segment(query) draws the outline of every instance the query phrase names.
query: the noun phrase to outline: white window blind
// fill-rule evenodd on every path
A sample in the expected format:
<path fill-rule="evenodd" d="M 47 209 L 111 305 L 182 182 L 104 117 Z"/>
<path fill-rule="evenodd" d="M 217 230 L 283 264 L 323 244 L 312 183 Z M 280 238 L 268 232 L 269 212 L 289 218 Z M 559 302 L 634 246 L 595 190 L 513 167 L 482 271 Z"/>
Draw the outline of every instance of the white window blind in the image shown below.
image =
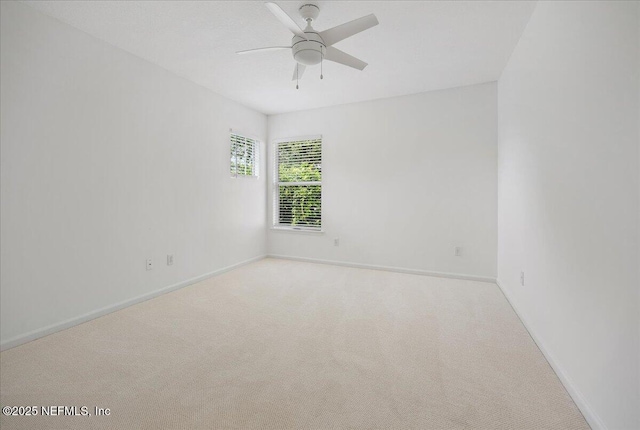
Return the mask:
<path fill-rule="evenodd" d="M 321 138 L 281 142 L 275 144 L 274 193 L 274 226 L 279 227 L 289 227 L 295 229 L 320 230 L 322 225 L 321 212 L 322 188 L 322 143 Z"/>
<path fill-rule="evenodd" d="M 230 138 L 231 145 L 230 146 L 230 172 L 232 177 L 244 176 L 257 177 L 258 175 L 258 150 L 259 146 L 256 140 L 243 136 L 237 134 L 231 133 Z"/>

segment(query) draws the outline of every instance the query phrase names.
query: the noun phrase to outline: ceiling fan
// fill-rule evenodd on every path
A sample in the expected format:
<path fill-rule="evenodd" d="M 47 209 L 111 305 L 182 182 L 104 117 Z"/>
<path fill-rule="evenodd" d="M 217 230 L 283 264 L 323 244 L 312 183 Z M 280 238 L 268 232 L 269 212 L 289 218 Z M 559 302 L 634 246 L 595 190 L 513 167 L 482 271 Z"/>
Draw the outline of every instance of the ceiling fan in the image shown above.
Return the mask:
<path fill-rule="evenodd" d="M 296 63 L 292 80 L 298 81 L 302 76 L 307 66 L 322 64 L 323 59 L 342 64 L 362 71 L 368 64 L 332 46 L 338 42 L 372 27 L 378 24 L 376 16 L 371 14 L 320 32 L 312 28 L 312 23 L 319 16 L 320 8 L 316 3 L 304 3 L 298 9 L 302 18 L 306 21 L 307 25 L 304 29 L 291 18 L 280 6 L 272 2 L 266 2 L 265 6 L 294 34 L 290 46 L 277 46 L 240 51 L 236 54 L 245 54 L 270 51 L 291 49 Z M 321 79 L 324 77 L 321 70 Z"/>

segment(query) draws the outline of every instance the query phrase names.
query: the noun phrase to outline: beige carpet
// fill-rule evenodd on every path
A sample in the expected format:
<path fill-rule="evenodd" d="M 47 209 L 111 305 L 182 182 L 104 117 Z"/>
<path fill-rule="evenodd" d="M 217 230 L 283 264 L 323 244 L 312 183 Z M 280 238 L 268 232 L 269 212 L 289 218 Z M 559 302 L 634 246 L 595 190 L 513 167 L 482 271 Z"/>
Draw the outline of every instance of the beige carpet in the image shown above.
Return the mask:
<path fill-rule="evenodd" d="M 111 416 L 4 417 L 0 421 L 2 429 L 192 429 L 219 428 L 264 429 L 588 429 L 586 422 L 495 284 L 483 283 L 270 259 L 266 259 L 211 279 L 1 353 L 0 400 L 2 405 L 70 405 L 110 408 Z"/>

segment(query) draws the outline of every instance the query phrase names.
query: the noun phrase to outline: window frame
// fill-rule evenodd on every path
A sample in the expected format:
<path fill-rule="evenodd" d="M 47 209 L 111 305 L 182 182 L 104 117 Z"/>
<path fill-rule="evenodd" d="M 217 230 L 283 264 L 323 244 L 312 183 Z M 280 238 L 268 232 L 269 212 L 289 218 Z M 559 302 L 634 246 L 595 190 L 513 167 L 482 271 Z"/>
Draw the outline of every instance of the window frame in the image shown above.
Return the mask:
<path fill-rule="evenodd" d="M 322 135 L 306 135 L 292 137 L 275 139 L 272 143 L 273 157 L 272 161 L 273 171 L 272 184 L 273 188 L 272 223 L 271 229 L 280 231 L 304 233 L 311 234 L 324 233 L 323 216 L 323 189 L 324 171 L 321 171 L 321 181 L 297 182 L 279 182 L 279 145 L 285 143 L 315 140 L 320 140 L 320 151 L 321 161 L 324 157 L 324 143 Z M 280 184 L 287 186 L 316 185 L 320 186 L 320 199 L 321 203 L 320 218 L 320 227 L 304 226 L 297 226 L 289 224 L 283 224 L 279 223 L 280 215 L 279 211 L 280 207 Z"/>
<path fill-rule="evenodd" d="M 229 131 L 229 146 L 230 156 L 229 161 L 230 165 L 229 169 L 230 177 L 234 179 L 240 178 L 253 179 L 258 179 L 260 175 L 260 152 L 261 140 L 253 135 L 244 133 L 231 129 Z M 241 137 L 246 141 L 253 141 L 253 174 L 251 175 L 238 173 L 237 155 L 236 154 L 235 173 L 230 172 L 233 165 L 231 163 L 231 150 L 233 143 L 233 135 Z"/>

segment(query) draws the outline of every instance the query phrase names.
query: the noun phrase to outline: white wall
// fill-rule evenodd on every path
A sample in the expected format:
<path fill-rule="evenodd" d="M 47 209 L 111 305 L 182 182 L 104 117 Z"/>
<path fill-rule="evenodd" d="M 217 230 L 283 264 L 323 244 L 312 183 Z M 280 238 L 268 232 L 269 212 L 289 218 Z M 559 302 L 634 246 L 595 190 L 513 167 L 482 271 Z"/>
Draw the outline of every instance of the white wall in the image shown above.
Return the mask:
<path fill-rule="evenodd" d="M 323 236 L 270 230 L 268 236 L 269 254 L 280 255 L 495 278 L 497 228 L 497 108 L 495 83 L 479 85 L 394 98 L 284 114 L 269 117 L 269 140 L 313 134 L 323 134 Z M 463 246 L 463 256 L 455 257 L 455 246 Z M 334 247 L 334 238 L 340 238 L 340 246 Z M 269 225 L 273 225 L 271 207 Z"/>
<path fill-rule="evenodd" d="M 231 179 L 229 173 L 229 128 L 266 138 L 266 117 L 40 13 L 22 4 L 2 1 L 1 42 L 1 124 L 1 341 L 5 347 L 31 333 L 75 318 L 266 253 L 265 180 Z M 145 260 L 152 257 L 155 267 L 150 273 L 145 270 Z M 166 254 L 175 254 L 175 265 L 166 266 Z"/>
<path fill-rule="evenodd" d="M 639 127 L 639 73 L 638 2 L 539 2 L 526 29 L 499 82 L 499 220 L 498 275 L 499 283 L 558 372 L 594 428 L 627 429 L 640 428 L 638 313 L 638 295 Z M 520 286 L 520 271 L 525 271 L 525 287 Z"/>

